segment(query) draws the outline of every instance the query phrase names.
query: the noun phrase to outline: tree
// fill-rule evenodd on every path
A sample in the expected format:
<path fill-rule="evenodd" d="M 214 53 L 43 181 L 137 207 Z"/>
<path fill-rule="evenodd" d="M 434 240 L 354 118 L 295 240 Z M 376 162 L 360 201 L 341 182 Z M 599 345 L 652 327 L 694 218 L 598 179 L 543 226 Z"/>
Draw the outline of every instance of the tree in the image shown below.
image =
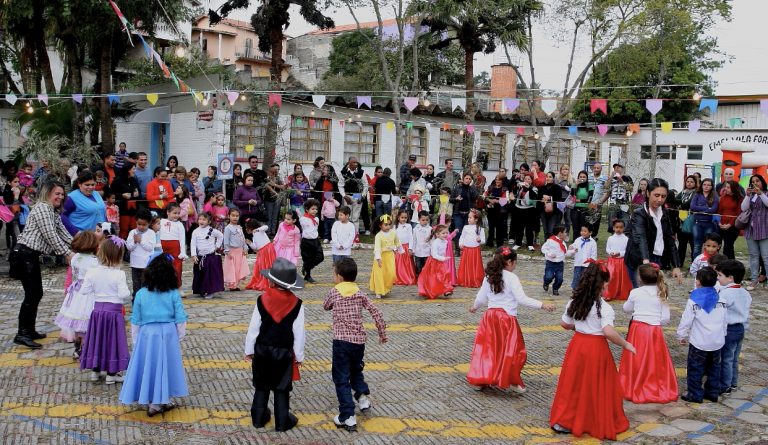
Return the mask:
<path fill-rule="evenodd" d="M 228 85 L 234 80 L 233 71 L 228 67 L 209 59 L 198 46 L 191 46 L 188 50 L 188 54 L 182 57 L 172 54 L 164 56 L 164 61 L 168 67 L 178 78 L 185 79 L 200 76 L 201 74 L 222 76 L 223 83 Z M 163 72 L 158 68 L 156 62 L 144 58 L 125 60 L 124 65 L 126 70 L 132 73 L 130 77 L 116 84 L 118 89 L 133 89 L 166 82 Z"/>

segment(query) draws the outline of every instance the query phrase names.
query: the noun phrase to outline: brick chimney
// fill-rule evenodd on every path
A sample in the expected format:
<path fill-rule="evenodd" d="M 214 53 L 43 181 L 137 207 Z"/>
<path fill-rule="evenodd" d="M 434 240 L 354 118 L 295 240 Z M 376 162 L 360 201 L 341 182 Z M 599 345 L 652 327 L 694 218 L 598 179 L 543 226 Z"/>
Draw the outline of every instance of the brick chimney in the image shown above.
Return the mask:
<path fill-rule="evenodd" d="M 517 81 L 516 74 L 511 65 L 505 63 L 491 66 L 491 89 L 490 96 L 492 100 L 491 107 L 492 111 L 502 112 L 502 99 L 516 97 L 516 89 Z"/>

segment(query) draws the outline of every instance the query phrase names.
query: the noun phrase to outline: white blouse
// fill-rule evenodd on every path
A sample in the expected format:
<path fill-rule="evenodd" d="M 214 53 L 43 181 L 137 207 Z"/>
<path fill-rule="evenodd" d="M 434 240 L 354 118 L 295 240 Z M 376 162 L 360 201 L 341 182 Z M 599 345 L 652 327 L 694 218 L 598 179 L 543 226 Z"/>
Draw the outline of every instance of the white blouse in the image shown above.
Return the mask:
<path fill-rule="evenodd" d="M 618 235 L 619 234 L 614 234 L 609 236 L 606 243 L 606 253 L 610 255 L 618 253 L 620 258 L 624 258 L 628 241 L 628 237 L 624 234 Z"/>
<path fill-rule="evenodd" d="M 462 230 L 459 241 L 459 245 L 463 247 L 478 247 L 480 244 L 485 243 L 485 232 L 483 228 L 479 228 L 479 235 L 478 232 L 478 227 L 475 225 L 465 225 Z"/>
<path fill-rule="evenodd" d="M 412 226 L 408 223 L 404 224 L 397 224 L 396 231 L 399 241 L 403 244 L 409 244 L 409 247 L 412 251 L 413 230 Z"/>
<path fill-rule="evenodd" d="M 534 308 L 541 308 L 542 302 L 527 296 L 524 291 L 519 278 L 513 273 L 503 269 L 502 274 L 503 288 L 501 293 L 494 293 L 486 276 L 477 294 L 473 307 L 477 309 L 486 304 L 488 309 L 499 308 L 503 309 L 511 316 L 517 316 L 517 305 L 521 305 Z"/>
<path fill-rule="evenodd" d="M 656 326 L 668 324 L 670 317 L 670 309 L 668 305 L 661 302 L 658 293 L 658 286 L 654 285 L 645 285 L 632 290 L 629 295 L 628 299 L 623 306 L 624 313 L 632 313 L 632 320 Z"/>
<path fill-rule="evenodd" d="M 119 304 L 123 305 L 131 298 L 131 291 L 128 289 L 125 272 L 118 268 L 113 268 L 102 265 L 90 269 L 86 274 L 80 292 L 82 296 L 90 295 L 94 302 L 102 302 Z"/>
<path fill-rule="evenodd" d="M 603 327 L 614 325 L 615 313 L 612 307 L 601 298 L 600 301 L 601 317 L 597 317 L 597 303 L 594 304 L 585 320 L 576 320 L 567 315 L 568 307 L 572 304 L 573 300 L 569 301 L 561 318 L 564 323 L 575 325 L 575 331 L 583 334 L 603 336 Z"/>
<path fill-rule="evenodd" d="M 303 216 L 299 220 L 302 230 L 302 238 L 309 239 L 317 239 L 319 235 L 318 228 L 319 219 L 315 216 L 313 219 Z"/>

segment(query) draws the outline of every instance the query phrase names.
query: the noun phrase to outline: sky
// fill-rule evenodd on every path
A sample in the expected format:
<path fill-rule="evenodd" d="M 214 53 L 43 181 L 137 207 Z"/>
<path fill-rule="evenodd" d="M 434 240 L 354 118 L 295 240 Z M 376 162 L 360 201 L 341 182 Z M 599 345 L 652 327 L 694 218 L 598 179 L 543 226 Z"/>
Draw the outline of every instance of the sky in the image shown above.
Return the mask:
<path fill-rule="evenodd" d="M 710 32 L 718 38 L 720 50 L 725 52 L 731 59 L 721 68 L 712 75 L 717 84 L 715 91 L 718 95 L 768 94 L 768 46 L 760 31 L 765 25 L 764 19 L 768 14 L 768 1 L 758 0 L 732 0 L 732 19 L 729 23 L 721 20 Z M 561 43 L 541 25 L 534 30 L 534 64 L 536 71 L 537 81 L 545 88 L 551 89 L 562 88 L 569 55 L 568 45 Z M 293 5 L 291 9 L 291 23 L 285 33 L 291 36 L 298 36 L 315 29 L 301 18 L 297 6 Z M 493 55 L 475 54 L 475 72 L 490 71 L 491 64 L 507 62 L 502 50 Z M 335 10 L 331 9 L 326 12 L 338 25 L 355 23 L 347 9 L 340 8 Z M 236 11 L 232 14 L 232 18 L 248 21 L 257 7 L 252 6 L 247 10 Z M 372 11 L 362 9 L 356 12 L 360 21 L 374 21 L 375 17 Z M 517 55 L 513 61 L 521 66 L 524 73 L 527 73 L 527 60 Z M 583 68 L 586 61 L 584 57 L 576 57 L 575 66 Z M 209 5 L 216 6 L 222 4 L 222 0 L 210 0 Z M 252 5 L 258 5 L 259 1 L 252 1 Z M 579 51 L 586 55 L 588 51 Z"/>

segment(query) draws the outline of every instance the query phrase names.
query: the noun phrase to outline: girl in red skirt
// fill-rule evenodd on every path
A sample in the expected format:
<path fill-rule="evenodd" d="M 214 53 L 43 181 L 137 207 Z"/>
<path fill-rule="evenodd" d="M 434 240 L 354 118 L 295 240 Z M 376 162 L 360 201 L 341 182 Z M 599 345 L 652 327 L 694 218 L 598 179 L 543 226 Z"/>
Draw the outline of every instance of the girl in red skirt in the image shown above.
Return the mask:
<path fill-rule="evenodd" d="M 454 289 L 450 279 L 450 273 L 446 263 L 454 258 L 445 256 L 448 236 L 448 228 L 444 225 L 438 225 L 433 228 L 431 238 L 430 251 L 430 255 L 418 279 L 418 291 L 420 295 L 429 299 L 433 299 L 443 296 L 448 296 L 452 294 Z"/>
<path fill-rule="evenodd" d="M 646 403 L 668 403 L 678 400 L 678 385 L 674 367 L 661 326 L 670 321 L 670 310 L 667 300 L 668 293 L 663 274 L 655 264 L 645 264 L 638 267 L 638 275 L 642 286 L 631 291 L 628 301 L 623 306 L 624 311 L 632 314 L 627 340 L 636 346 L 637 354 L 631 354 L 624 351 L 620 364 L 619 372 L 624 398 L 637 404 Z"/>
<path fill-rule="evenodd" d="M 396 276 L 395 285 L 412 285 L 416 284 L 416 278 L 414 262 L 412 256 L 413 253 L 411 248 L 413 236 L 413 228 L 408 222 L 408 212 L 402 209 L 398 215 L 398 222 L 395 229 L 403 249 L 403 253 L 395 252 L 395 264 Z"/>
<path fill-rule="evenodd" d="M 485 243 L 485 232 L 480 224 L 481 216 L 479 210 L 475 209 L 471 209 L 468 216 L 468 224 L 463 227 L 459 240 L 459 246 L 461 249 L 461 254 L 457 277 L 458 285 L 464 287 L 472 287 L 476 288 L 481 286 L 485 274 L 483 268 L 480 246 Z"/>
<path fill-rule="evenodd" d="M 603 299 L 608 301 L 613 300 L 626 300 L 633 287 L 629 274 L 624 262 L 624 259 L 628 238 L 624 233 L 624 221 L 618 219 L 613 222 L 613 229 L 614 233 L 608 239 L 606 243 L 606 251 L 608 258 L 606 266 L 609 272 L 611 279 Z"/>
<path fill-rule="evenodd" d="M 474 303 L 468 310 L 473 313 L 482 306 L 487 305 L 488 309 L 485 313 L 478 328 L 472 353 L 467 381 L 479 390 L 492 386 L 504 389 L 511 386 L 512 390 L 519 393 L 525 392 L 525 386 L 520 375 L 527 358 L 527 353 L 522 333 L 516 317 L 518 305 L 544 309 L 550 312 L 556 307 L 551 304 L 546 304 L 526 296 L 519 279 L 513 272 L 516 266 L 516 252 L 506 246 L 499 249 L 492 260 L 487 264 L 486 274 Z"/>
<path fill-rule="evenodd" d="M 252 242 L 249 243 L 249 247 L 257 254 L 253 270 L 252 277 L 245 289 L 253 290 L 266 291 L 269 287 L 269 280 L 261 274 L 261 270 L 270 270 L 276 258 L 275 248 L 266 233 L 268 228 L 266 225 L 261 225 L 254 219 L 248 219 L 246 222 L 246 231 L 252 235 Z"/>
<path fill-rule="evenodd" d="M 186 249 L 186 234 L 184 226 L 180 221 L 180 205 L 174 202 L 168 205 L 167 210 L 167 218 L 161 219 L 159 235 L 163 252 L 170 255 L 173 259 L 173 266 L 177 276 L 177 286 L 181 288 L 182 267 L 183 261 L 187 258 Z"/>
<path fill-rule="evenodd" d="M 623 339 L 614 328 L 614 310 L 601 297 L 608 284 L 609 274 L 605 265 L 591 260 L 585 270 L 562 317 L 561 327 L 576 331 L 566 351 L 559 380 L 550 415 L 550 425 L 554 431 L 579 437 L 586 433 L 595 438 L 615 440 L 618 434 L 629 429 L 629 423 L 623 410 L 621 387 L 617 370 L 606 339 L 634 353 L 634 346 Z"/>

